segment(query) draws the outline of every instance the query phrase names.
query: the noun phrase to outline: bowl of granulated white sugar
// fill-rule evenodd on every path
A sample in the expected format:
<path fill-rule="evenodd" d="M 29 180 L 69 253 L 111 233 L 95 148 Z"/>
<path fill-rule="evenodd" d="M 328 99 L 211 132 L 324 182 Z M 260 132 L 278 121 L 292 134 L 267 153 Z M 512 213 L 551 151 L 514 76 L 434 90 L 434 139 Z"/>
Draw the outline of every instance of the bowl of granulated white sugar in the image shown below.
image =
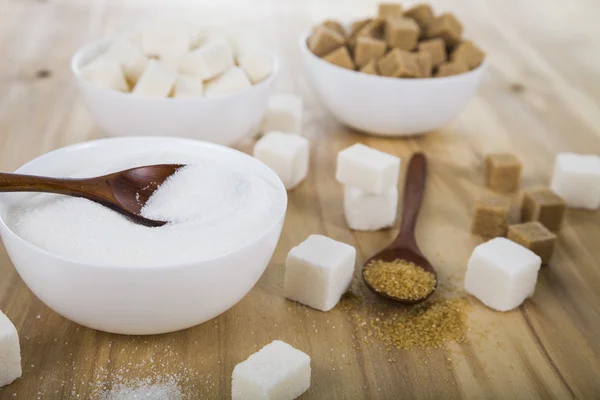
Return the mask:
<path fill-rule="evenodd" d="M 126 334 L 158 334 L 187 328 L 209 320 L 230 308 L 249 292 L 261 276 L 270 260 L 281 233 L 287 202 L 286 190 L 277 175 L 259 161 L 243 153 L 222 146 L 186 139 L 158 137 L 132 137 L 100 140 L 73 145 L 53 151 L 35 159 L 18 169 L 16 173 L 61 177 L 91 177 L 144 165 L 175 163 L 186 164 L 164 183 L 149 200 L 142 212 L 149 217 L 169 221 L 164 227 L 147 227 L 138 225 L 112 210 L 87 200 L 59 195 L 24 193 L 0 195 L 0 234 L 10 257 L 18 272 L 30 289 L 47 305 L 61 315 L 80 324 L 103 331 Z"/>

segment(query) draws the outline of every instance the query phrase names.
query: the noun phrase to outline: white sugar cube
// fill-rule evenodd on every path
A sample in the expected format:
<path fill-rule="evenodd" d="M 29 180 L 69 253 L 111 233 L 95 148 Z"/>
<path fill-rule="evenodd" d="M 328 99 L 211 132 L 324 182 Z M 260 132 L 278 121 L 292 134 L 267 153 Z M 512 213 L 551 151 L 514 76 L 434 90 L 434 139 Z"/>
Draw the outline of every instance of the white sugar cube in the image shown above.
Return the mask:
<path fill-rule="evenodd" d="M 205 45 L 212 42 L 223 41 L 230 44 L 230 39 L 227 33 L 222 29 L 218 27 L 212 26 L 197 26 L 192 32 L 192 49 L 196 49 Z"/>
<path fill-rule="evenodd" d="M 280 94 L 270 96 L 268 100 L 262 123 L 262 132 L 277 131 L 289 133 L 300 134 L 302 126 L 302 113 L 303 107 L 301 98 L 294 95 L 284 95 Z"/>
<path fill-rule="evenodd" d="M 189 52 L 191 48 L 191 33 L 189 27 L 186 23 L 173 21 L 163 21 L 159 23 L 150 24 L 142 28 L 142 48 L 144 53 L 148 56 L 158 57 L 160 59 L 173 59 L 178 58 Z"/>
<path fill-rule="evenodd" d="M 236 67 L 228 69 L 225 73 L 206 83 L 206 95 L 209 96 L 225 95 L 239 91 L 249 87 L 252 85 L 243 69 Z"/>
<path fill-rule="evenodd" d="M 352 280 L 355 266 L 356 251 L 354 247 L 320 235 L 311 235 L 301 244 L 291 249 L 287 256 L 285 264 L 284 297 L 299 302 L 322 311 L 329 311 L 338 303 L 341 297 L 347 290 Z"/>
<path fill-rule="evenodd" d="M 468 264 L 465 280 L 465 291 L 478 298 L 482 303 L 491 308 L 500 311 L 509 311 L 521 305 L 527 298 L 533 296 L 541 263 L 541 258 L 528 249 L 505 238 L 495 238 L 476 247 L 473 252 Z"/>
<path fill-rule="evenodd" d="M 267 345 L 244 361 L 236 365 L 232 374 L 232 400 L 290 400 L 295 399 L 307 391 L 310 386 L 311 373 L 310 356 L 282 341 L 276 340 Z"/>
<path fill-rule="evenodd" d="M 20 349 L 18 334 L 16 328 L 8 318 L 0 311 L 0 388 L 11 383 L 22 375 Z"/>
<path fill-rule="evenodd" d="M 309 164 L 309 142 L 306 138 L 296 135 L 280 132 L 269 132 L 257 141 L 252 154 L 274 171 L 280 178 L 287 190 L 292 189 L 298 185 L 307 176 Z"/>
<path fill-rule="evenodd" d="M 551 189 L 565 200 L 569 207 L 589 209 L 596 209 L 600 207 L 600 157 L 593 155 L 585 155 L 570 153 L 562 153 L 557 155 L 551 182 Z"/>
<path fill-rule="evenodd" d="M 184 55 L 181 59 L 179 67 L 179 71 L 184 74 L 197 77 L 203 80 L 209 80 L 219 75 L 235 66 L 233 52 L 230 45 L 224 40 L 219 40 L 210 42 L 191 52 Z"/>
<path fill-rule="evenodd" d="M 107 89 L 125 92 L 130 91 L 121 66 L 119 62 L 101 57 L 99 57 L 83 67 L 81 70 L 81 74 L 83 78 L 100 87 Z"/>
<path fill-rule="evenodd" d="M 396 220 L 396 216 L 398 200 L 398 191 L 397 187 L 393 187 L 379 195 L 368 192 L 349 186 L 345 186 L 344 191 L 344 210 L 347 223 L 350 228 L 354 230 L 367 231 L 374 231 L 386 228 L 392 226 Z"/>
<path fill-rule="evenodd" d="M 134 84 L 135 84 L 144 70 L 148 61 L 143 52 L 128 40 L 126 39 L 120 39 L 111 44 L 110 46 L 104 54 L 104 57 L 116 61 L 120 64 L 127 79 Z"/>
<path fill-rule="evenodd" d="M 341 183 L 375 194 L 383 194 L 391 188 L 396 187 L 399 175 L 400 167 L 400 159 L 396 157 L 358 143 L 339 152 L 337 159 L 337 164 L 336 179 Z"/>
<path fill-rule="evenodd" d="M 155 98 L 164 98 L 168 97 L 172 90 L 175 83 L 176 75 L 156 60 L 150 60 L 134 88 L 132 94 L 140 97 Z"/>
<path fill-rule="evenodd" d="M 269 56 L 269 55 L 263 52 L 253 51 L 255 52 L 246 52 L 237 57 L 238 65 L 246 72 L 253 84 L 256 84 L 263 80 L 270 75 L 273 67 L 273 62 Z"/>
<path fill-rule="evenodd" d="M 181 75 L 176 78 L 175 85 L 173 93 L 174 97 L 181 98 L 188 97 L 186 98 L 198 97 L 202 97 L 204 92 L 204 87 L 203 83 L 200 79 Z"/>

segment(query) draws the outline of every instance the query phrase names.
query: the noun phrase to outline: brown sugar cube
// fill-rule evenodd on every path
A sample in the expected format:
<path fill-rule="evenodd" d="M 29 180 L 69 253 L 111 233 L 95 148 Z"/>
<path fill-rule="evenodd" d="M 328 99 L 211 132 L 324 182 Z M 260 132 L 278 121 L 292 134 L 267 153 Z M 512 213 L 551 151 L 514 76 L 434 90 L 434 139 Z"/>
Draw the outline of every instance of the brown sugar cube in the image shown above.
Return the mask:
<path fill-rule="evenodd" d="M 464 73 L 469 71 L 467 64 L 462 60 L 457 60 L 450 62 L 445 62 L 441 64 L 437 67 L 437 72 L 435 73 L 435 77 L 443 77 L 457 75 Z"/>
<path fill-rule="evenodd" d="M 551 231 L 556 232 L 560 230 L 566 211 L 566 201 L 549 189 L 537 189 L 525 192 L 522 203 L 521 212 L 521 218 L 523 222 L 534 221 L 538 221 Z"/>
<path fill-rule="evenodd" d="M 430 39 L 419 42 L 418 47 L 418 52 L 426 52 L 431 54 L 433 66 L 437 66 L 447 60 L 446 46 L 444 40 L 440 38 L 433 38 L 435 39 Z"/>
<path fill-rule="evenodd" d="M 427 32 L 427 37 L 430 38 L 441 37 L 446 43 L 447 47 L 454 47 L 460 42 L 462 35 L 463 28 L 460 22 L 450 13 L 445 13 L 434 19 L 429 25 Z"/>
<path fill-rule="evenodd" d="M 373 75 L 378 75 L 377 69 L 376 65 L 377 63 L 373 58 L 372 60 L 360 69 L 360 72 Z"/>
<path fill-rule="evenodd" d="M 378 18 L 368 21 L 364 26 L 363 26 L 353 35 L 352 35 L 348 41 L 349 46 L 352 50 L 356 46 L 357 40 L 360 37 L 383 38 L 383 31 L 385 20 Z"/>
<path fill-rule="evenodd" d="M 344 45 L 336 50 L 327 55 L 323 57 L 323 60 L 338 66 L 349 69 L 354 70 L 355 66 L 348 50 Z"/>
<path fill-rule="evenodd" d="M 472 232 L 477 235 L 488 238 L 500 237 L 505 235 L 508 224 L 508 220 L 510 208 L 510 200 L 508 199 L 496 196 L 485 196 L 479 198 L 475 205 L 472 224 Z"/>
<path fill-rule="evenodd" d="M 333 20 L 327 20 L 322 23 L 323 26 L 332 30 L 345 37 L 346 33 L 345 29 L 342 24 L 337 21 Z"/>
<path fill-rule="evenodd" d="M 350 29 L 349 36 L 353 36 L 357 34 L 363 27 L 373 20 L 372 18 L 368 18 L 366 19 L 358 20 L 352 23 L 350 27 Z"/>
<path fill-rule="evenodd" d="M 318 26 L 308 40 L 308 47 L 313 53 L 319 57 L 325 56 L 344 44 L 345 38 L 335 31 L 323 26 Z"/>
<path fill-rule="evenodd" d="M 461 59 L 465 61 L 470 69 L 477 68 L 483 61 L 485 57 L 485 53 L 470 40 L 465 40 L 458 45 L 451 54 L 451 59 L 454 60 Z"/>
<path fill-rule="evenodd" d="M 357 38 L 356 45 L 354 52 L 354 60 L 356 65 L 360 68 L 366 65 L 373 60 L 377 61 L 386 53 L 387 45 L 385 41 L 365 36 Z"/>
<path fill-rule="evenodd" d="M 426 52 L 418 52 L 416 55 L 417 59 L 417 63 L 419 68 L 419 78 L 428 78 L 432 76 L 432 71 L 433 67 L 431 54 Z"/>
<path fill-rule="evenodd" d="M 519 189 L 521 179 L 522 165 L 520 161 L 513 154 L 507 153 L 494 153 L 492 154 L 488 154 L 485 159 L 485 168 L 486 186 L 491 190 L 502 193 L 513 193 Z"/>
<path fill-rule="evenodd" d="M 530 250 L 539 256 L 542 260 L 542 264 L 547 264 L 550 260 L 554 251 L 556 240 L 556 235 L 550 231 L 540 223 L 536 221 L 509 226 L 507 238 L 512 241 Z"/>
<path fill-rule="evenodd" d="M 424 4 L 418 4 L 408 9 L 403 16 L 411 18 L 420 26 L 422 34 L 426 32 L 429 25 L 434 19 L 434 14 L 432 9 L 430 5 Z"/>
<path fill-rule="evenodd" d="M 417 62 L 416 55 L 413 53 L 398 49 L 394 49 L 381 58 L 377 64 L 377 68 L 382 76 L 395 77 L 410 77 L 414 78 L 419 76 L 419 68 Z"/>
<path fill-rule="evenodd" d="M 379 3 L 378 10 L 378 17 L 403 17 L 403 12 L 402 5 L 398 3 Z"/>
<path fill-rule="evenodd" d="M 404 50 L 411 50 L 416 47 L 420 31 L 419 27 L 414 20 L 407 18 L 388 18 L 386 21 L 384 30 L 385 38 L 390 48 L 398 48 Z"/>

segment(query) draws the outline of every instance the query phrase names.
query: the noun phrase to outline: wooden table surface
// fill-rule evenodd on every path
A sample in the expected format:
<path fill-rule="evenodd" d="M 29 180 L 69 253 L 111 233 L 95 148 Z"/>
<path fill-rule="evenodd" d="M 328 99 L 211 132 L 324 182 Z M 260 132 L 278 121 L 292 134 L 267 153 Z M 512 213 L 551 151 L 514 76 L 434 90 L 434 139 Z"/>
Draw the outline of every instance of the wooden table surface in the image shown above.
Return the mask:
<path fill-rule="evenodd" d="M 11 171 L 30 159 L 55 148 L 103 136 L 86 111 L 69 70 L 70 57 L 78 47 L 91 40 L 122 31 L 144 19 L 163 16 L 192 18 L 200 22 L 229 23 L 262 39 L 280 55 L 283 64 L 276 90 L 298 94 L 305 100 L 304 134 L 313 143 L 310 177 L 289 195 L 289 207 L 283 234 L 267 271 L 252 292 L 233 308 L 212 321 L 181 332 L 151 337 L 133 337 L 108 334 L 81 327 L 52 312 L 29 291 L 14 269 L 4 249 L 0 245 L 0 307 L 18 328 L 22 347 L 23 378 L 0 390 L 1 399 L 97 399 L 101 390 L 122 381 L 174 379 L 188 398 L 229 398 L 232 367 L 271 340 L 281 339 L 298 347 L 312 356 L 312 386 L 302 399 L 496 398 L 535 399 L 600 399 L 600 212 L 569 210 L 553 262 L 541 271 L 535 296 L 514 312 L 496 313 L 470 297 L 471 342 L 429 352 L 388 350 L 379 343 L 357 340 L 361 328 L 340 308 L 324 314 L 283 299 L 283 262 L 289 249 L 316 232 L 356 246 L 358 265 L 392 239 L 398 228 L 376 233 L 352 232 L 346 226 L 342 211 L 342 187 L 334 181 L 335 154 L 357 141 L 397 155 L 406 162 L 413 151 L 422 150 L 429 156 L 431 166 L 426 198 L 416 233 L 424 251 L 440 271 L 441 279 L 461 282 L 470 253 L 482 240 L 469 234 L 471 207 L 476 196 L 482 192 L 482 158 L 489 151 L 511 151 L 524 161 L 523 188 L 547 184 L 556 152 L 569 151 L 600 154 L 600 12 L 598 0 L 558 1 L 485 0 L 475 1 L 437 1 L 437 10 L 452 10 L 463 20 L 467 33 L 489 53 L 489 69 L 478 93 L 461 115 L 441 130 L 415 139 L 391 140 L 364 136 L 338 124 L 312 93 L 302 70 L 296 39 L 312 22 L 331 15 L 343 19 L 373 13 L 375 1 L 269 0 L 165 1 L 0 0 L 0 171 Z M 362 287 L 357 270 L 354 289 L 372 302 Z M 251 140 L 236 146 L 250 152 Z"/>

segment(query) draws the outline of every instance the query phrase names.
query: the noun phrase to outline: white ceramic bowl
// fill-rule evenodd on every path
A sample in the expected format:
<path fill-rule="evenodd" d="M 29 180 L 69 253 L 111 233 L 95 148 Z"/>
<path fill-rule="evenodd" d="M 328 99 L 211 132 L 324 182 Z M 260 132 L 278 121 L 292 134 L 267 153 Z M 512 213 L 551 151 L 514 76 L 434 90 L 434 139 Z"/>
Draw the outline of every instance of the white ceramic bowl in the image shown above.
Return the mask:
<path fill-rule="evenodd" d="M 11 203 L 21 201 L 27 193 L 9 194 L 0 194 L 0 234 L 10 257 L 20 276 L 35 295 L 56 312 L 71 320 L 88 327 L 109 332 L 125 334 L 158 334 L 187 328 L 204 322 L 222 313 L 234 305 L 250 291 L 265 270 L 271 258 L 280 235 L 285 215 L 285 207 L 272 226 L 263 232 L 257 232 L 256 238 L 248 244 L 220 257 L 200 262 L 149 267 L 142 266 L 126 267 L 77 262 L 51 253 L 27 242 L 12 232 L 5 222 L 6 211 Z M 276 174 L 259 161 L 243 153 L 225 147 L 192 140 L 158 137 L 104 139 L 69 146 L 48 153 L 31 161 L 18 169 L 17 173 L 62 176 L 73 171 L 74 166 L 83 165 L 90 159 L 100 159 L 107 154 L 114 156 L 127 155 L 141 148 L 148 151 L 162 151 L 196 155 L 221 152 L 223 158 L 233 160 L 256 170 L 275 185 L 282 201 L 287 199 L 286 190 Z"/>
<path fill-rule="evenodd" d="M 80 70 L 85 64 L 105 50 L 115 38 L 109 38 L 87 44 L 76 52 L 71 61 L 71 66 L 87 108 L 105 133 L 111 136 L 170 136 L 191 138 L 226 145 L 230 145 L 247 135 L 256 132 L 260 124 L 272 86 L 279 69 L 279 62 L 272 52 L 264 50 L 273 60 L 273 70 L 270 76 L 257 84 L 238 92 L 222 96 L 191 98 L 176 98 L 152 99 L 135 97 L 130 94 L 102 88 L 82 78 Z"/>
<path fill-rule="evenodd" d="M 346 69 L 327 62 L 314 55 L 307 46 L 308 33 L 301 36 L 299 44 L 308 74 L 314 89 L 322 101 L 330 111 L 340 122 L 353 128 L 367 133 L 385 136 L 406 136 L 425 133 L 443 126 L 463 109 L 478 87 L 486 67 L 486 63 L 467 73 L 449 77 L 422 79 L 407 79 L 376 76 Z"/>

